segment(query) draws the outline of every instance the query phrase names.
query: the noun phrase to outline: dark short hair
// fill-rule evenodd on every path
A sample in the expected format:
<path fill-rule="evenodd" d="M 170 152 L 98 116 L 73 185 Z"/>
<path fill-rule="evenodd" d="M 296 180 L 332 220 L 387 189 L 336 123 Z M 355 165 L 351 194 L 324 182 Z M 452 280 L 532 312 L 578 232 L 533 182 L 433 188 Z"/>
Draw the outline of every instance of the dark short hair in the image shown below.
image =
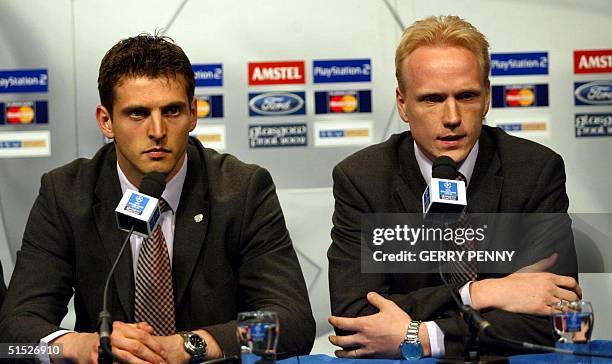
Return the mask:
<path fill-rule="evenodd" d="M 175 78 L 180 75 L 184 78 L 186 94 L 190 105 L 194 97 L 195 83 L 194 73 L 189 59 L 180 47 L 170 38 L 165 36 L 146 34 L 140 34 L 136 36 L 121 40 L 108 51 L 103 58 L 100 65 L 98 80 L 98 87 L 101 104 L 111 112 L 114 101 L 114 87 L 125 77 L 144 77 L 156 78 L 165 76 Z"/>

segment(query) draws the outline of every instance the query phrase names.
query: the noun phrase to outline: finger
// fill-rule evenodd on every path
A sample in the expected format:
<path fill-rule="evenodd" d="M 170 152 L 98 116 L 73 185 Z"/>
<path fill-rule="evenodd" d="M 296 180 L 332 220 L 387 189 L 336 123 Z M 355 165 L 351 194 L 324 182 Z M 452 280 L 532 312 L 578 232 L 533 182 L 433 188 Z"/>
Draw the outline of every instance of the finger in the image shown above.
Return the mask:
<path fill-rule="evenodd" d="M 389 305 L 389 304 L 393 304 L 393 302 L 385 298 L 379 294 L 375 292 L 369 292 L 366 297 L 367 297 L 368 302 L 380 310 Z"/>
<path fill-rule="evenodd" d="M 341 336 L 329 336 L 329 341 L 334 345 L 342 347 L 344 349 L 357 347 L 361 346 L 361 335 L 357 334 Z"/>
<path fill-rule="evenodd" d="M 122 323 L 124 322 L 113 322 L 113 332 L 111 335 L 111 340 L 113 347 L 117 346 L 119 349 L 127 351 L 138 357 L 151 362 L 158 362 L 163 358 L 165 358 L 165 352 L 162 345 L 157 341 L 146 331 L 138 328 L 133 325 Z"/>
<path fill-rule="evenodd" d="M 578 296 L 575 292 L 558 287 L 555 290 L 554 295 L 557 303 L 559 300 L 571 301 L 569 302 L 578 300 Z"/>
<path fill-rule="evenodd" d="M 131 353 L 128 351 L 121 350 L 114 347 L 113 346 L 112 351 L 114 357 L 120 360 L 120 362 L 127 363 L 138 364 L 161 363 L 161 361 L 157 361 L 151 362 L 143 360 L 135 356 Z"/>
<path fill-rule="evenodd" d="M 572 277 L 567 276 L 555 275 L 554 278 L 554 282 L 557 286 L 565 288 L 570 290 L 576 293 L 577 296 L 582 297 L 582 292 L 581 288 L 576 280 Z"/>
<path fill-rule="evenodd" d="M 331 316 L 328 320 L 331 325 L 339 329 L 347 331 L 359 331 L 361 318 L 353 318 L 345 317 Z"/>
<path fill-rule="evenodd" d="M 154 329 L 151 325 L 146 322 L 139 322 L 134 324 L 130 324 L 137 328 L 145 331 L 151 335 L 154 335 Z"/>
<path fill-rule="evenodd" d="M 363 357 L 365 354 L 363 350 L 364 349 L 357 348 L 353 348 L 355 349 L 345 350 L 337 350 L 334 352 L 337 357 L 342 358 L 354 359 Z"/>
<path fill-rule="evenodd" d="M 517 271 L 523 273 L 536 272 L 545 272 L 551 268 L 555 263 L 558 257 L 558 253 L 554 253 L 548 257 L 541 260 L 531 265 L 522 268 Z"/>

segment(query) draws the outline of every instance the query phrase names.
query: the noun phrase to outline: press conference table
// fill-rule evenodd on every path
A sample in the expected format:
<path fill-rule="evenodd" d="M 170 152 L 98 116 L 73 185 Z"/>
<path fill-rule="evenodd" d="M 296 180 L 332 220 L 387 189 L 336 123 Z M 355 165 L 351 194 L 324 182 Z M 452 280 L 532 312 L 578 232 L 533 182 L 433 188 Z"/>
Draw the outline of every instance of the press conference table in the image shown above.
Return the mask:
<path fill-rule="evenodd" d="M 277 361 L 278 364 L 375 364 L 401 364 L 413 362 L 424 363 L 436 363 L 438 359 L 432 358 L 426 358 L 419 360 L 411 361 L 407 361 L 387 359 L 342 359 L 318 354 L 320 355 L 313 355 L 294 357 Z M 513 356 L 509 358 L 509 362 L 513 364 L 544 363 L 569 363 L 576 362 L 579 357 L 575 357 L 550 353 L 544 354 L 534 354 Z M 591 344 L 591 351 L 612 354 L 612 341 L 604 340 L 594 340 Z M 612 363 L 612 359 L 598 358 L 591 358 L 591 363 Z"/>

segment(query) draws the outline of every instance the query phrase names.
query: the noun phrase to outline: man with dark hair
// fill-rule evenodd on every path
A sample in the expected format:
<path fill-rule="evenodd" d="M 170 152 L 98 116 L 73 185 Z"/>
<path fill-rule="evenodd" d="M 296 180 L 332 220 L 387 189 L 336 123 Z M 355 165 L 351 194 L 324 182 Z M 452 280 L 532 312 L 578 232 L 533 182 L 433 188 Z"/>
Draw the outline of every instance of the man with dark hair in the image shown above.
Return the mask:
<path fill-rule="evenodd" d="M 109 50 L 101 62 L 98 82 L 101 104 L 95 110 L 99 128 L 113 142 L 102 147 L 92 159 L 79 159 L 43 175 L 39 195 L 31 211 L 0 321 L 0 342 L 62 344 L 65 358 L 79 362 L 96 362 L 99 338 L 96 333 L 105 279 L 126 235 L 117 229 L 114 210 L 126 189 L 138 190 L 143 176 L 151 172 L 162 172 L 168 184 L 162 194 L 160 230 L 147 239 L 132 235 L 128 251 L 122 255 L 111 283 L 109 305 L 113 319 L 112 352 L 117 359 L 127 362 L 175 363 L 219 358 L 239 354 L 239 346 L 236 340 L 236 316 L 240 311 L 267 310 L 277 312 L 283 331 L 277 349 L 286 355 L 307 354 L 313 344 L 315 327 L 302 273 L 287 230 L 271 176 L 261 167 L 243 163 L 234 157 L 205 148 L 188 134 L 196 125 L 196 101 L 194 97 L 194 75 L 187 55 L 167 37 L 141 35 L 121 41 Z M 76 312 L 75 332 L 59 327 L 73 292 Z"/>
<path fill-rule="evenodd" d="M 566 213 L 569 203 L 565 188 L 565 176 L 562 158 L 551 150 L 538 144 L 508 135 L 499 129 L 483 125 L 490 98 L 488 41 L 473 25 L 456 16 L 439 16 L 417 21 L 404 32 L 396 53 L 396 104 L 401 119 L 410 125 L 410 131 L 391 136 L 388 140 L 358 152 L 338 164 L 333 171 L 335 206 L 333 218 L 332 243 L 328 251 L 331 305 L 333 316 L 329 320 L 339 333 L 329 338 L 332 343 L 341 347 L 335 354 L 342 357 L 401 357 L 415 359 L 425 356 L 460 356 L 467 330 L 453 299 L 437 274 L 361 273 L 361 224 L 363 215 L 374 213 L 422 213 L 421 195 L 432 178 L 432 161 L 441 156 L 449 156 L 459 165 L 459 170 L 467 179 L 467 209 L 469 213 Z M 499 277 L 478 274 L 478 278 L 452 287 L 464 302 L 479 310 L 505 337 L 552 345 L 552 333 L 549 316 L 557 302 L 577 300 L 582 294 L 576 280 L 575 257 L 572 244 L 565 252 L 568 276 L 545 272 L 557 264 L 558 255 L 551 255 L 529 267 L 534 273 L 519 272 Z"/>

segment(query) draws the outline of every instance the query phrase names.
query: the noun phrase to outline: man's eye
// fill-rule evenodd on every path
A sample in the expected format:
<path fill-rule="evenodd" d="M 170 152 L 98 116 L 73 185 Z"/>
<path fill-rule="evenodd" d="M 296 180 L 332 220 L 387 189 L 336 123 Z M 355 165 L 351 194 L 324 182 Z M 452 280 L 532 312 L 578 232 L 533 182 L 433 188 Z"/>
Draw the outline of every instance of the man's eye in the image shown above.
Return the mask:
<path fill-rule="evenodd" d="M 137 109 L 136 110 L 132 110 L 130 113 L 130 117 L 135 118 L 141 118 L 146 117 L 147 113 L 145 110 Z"/>
<path fill-rule="evenodd" d="M 466 92 L 458 95 L 457 99 L 466 101 L 470 101 L 474 99 L 479 96 L 478 94 L 471 92 Z"/>
<path fill-rule="evenodd" d="M 443 102 L 444 100 L 444 98 L 442 96 L 438 95 L 428 95 L 423 98 L 423 101 L 432 103 L 436 103 Z"/>
<path fill-rule="evenodd" d="M 175 115 L 173 116 L 180 114 L 180 107 L 176 106 L 170 106 L 165 109 L 165 114 L 168 115 Z"/>

